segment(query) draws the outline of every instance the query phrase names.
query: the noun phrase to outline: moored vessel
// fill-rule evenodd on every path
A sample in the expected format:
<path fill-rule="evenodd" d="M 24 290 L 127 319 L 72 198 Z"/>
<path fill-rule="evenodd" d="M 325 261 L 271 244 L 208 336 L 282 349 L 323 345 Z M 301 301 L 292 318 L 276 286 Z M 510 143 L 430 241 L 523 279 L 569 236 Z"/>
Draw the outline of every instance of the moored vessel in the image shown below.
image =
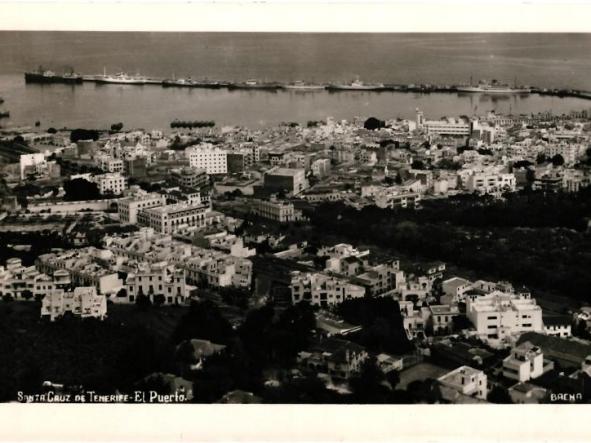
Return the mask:
<path fill-rule="evenodd" d="M 61 75 L 57 74 L 51 70 L 47 70 L 40 66 L 36 71 L 28 71 L 24 73 L 26 83 L 82 83 L 83 79 L 82 75 L 76 73 L 72 70 Z"/>
<path fill-rule="evenodd" d="M 307 83 L 303 81 L 295 81 L 295 82 L 282 85 L 282 88 L 290 90 L 304 91 L 308 91 L 323 90 L 327 88 L 324 85 Z"/>
<path fill-rule="evenodd" d="M 347 84 L 331 84 L 327 86 L 328 91 L 329 90 L 337 91 L 346 90 L 373 91 L 381 90 L 385 89 L 384 84 L 380 83 L 374 84 L 367 84 L 357 79 Z"/>
<path fill-rule="evenodd" d="M 531 92 L 531 88 L 522 86 L 520 87 L 516 86 L 512 87 L 506 83 L 502 83 L 494 79 L 490 83 L 484 80 L 479 81 L 478 85 L 460 85 L 455 88 L 459 92 L 479 93 L 492 94 L 526 94 Z"/>

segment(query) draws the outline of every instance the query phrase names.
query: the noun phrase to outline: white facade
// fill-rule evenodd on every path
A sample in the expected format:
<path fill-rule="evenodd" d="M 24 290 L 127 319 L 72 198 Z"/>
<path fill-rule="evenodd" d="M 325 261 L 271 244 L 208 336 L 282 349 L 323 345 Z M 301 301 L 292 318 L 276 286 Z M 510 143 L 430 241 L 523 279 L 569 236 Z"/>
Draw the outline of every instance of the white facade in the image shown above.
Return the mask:
<path fill-rule="evenodd" d="M 479 172 L 475 172 L 467 178 L 466 187 L 469 192 L 478 192 L 485 193 L 505 191 L 514 192 L 516 187 L 516 179 L 515 175 L 511 173 Z"/>
<path fill-rule="evenodd" d="M 32 154 L 24 154 L 20 155 L 20 161 L 19 159 L 20 167 L 20 176 L 21 180 L 25 178 L 26 169 L 31 168 L 43 168 L 46 162 L 45 157 L 43 153 L 34 153 Z"/>
<path fill-rule="evenodd" d="M 185 203 L 179 203 L 175 204 L 142 209 L 138 214 L 137 219 L 139 224 L 149 227 L 160 233 L 168 234 L 176 232 L 183 227 L 192 226 L 205 227 L 207 222 L 207 214 L 211 212 L 210 207 L 199 203 L 195 204 Z"/>
<path fill-rule="evenodd" d="M 282 223 L 291 222 L 296 220 L 296 212 L 293 203 L 274 199 L 268 200 L 263 200 L 257 199 L 252 201 L 251 206 L 251 212 L 256 216 L 276 221 Z"/>
<path fill-rule="evenodd" d="M 467 297 L 466 302 L 466 314 L 473 324 L 479 337 L 488 342 L 505 339 L 513 335 L 532 331 L 543 332 L 542 309 L 528 294 L 515 294 L 496 291 L 489 294 L 475 298 Z"/>
<path fill-rule="evenodd" d="M 452 389 L 456 391 L 463 396 L 474 397 L 481 400 L 486 400 L 488 392 L 487 383 L 487 377 L 484 372 L 468 366 L 462 366 L 438 378 L 438 382 L 442 385 Z"/>
<path fill-rule="evenodd" d="M 98 187 L 99 193 L 103 195 L 110 192 L 115 195 L 120 195 L 127 187 L 127 178 L 118 173 L 109 173 L 105 174 L 98 175 L 93 178 Z"/>
<path fill-rule="evenodd" d="M 365 296 L 365 288 L 361 286 L 352 284 L 343 279 L 319 273 L 305 273 L 293 272 L 290 287 L 292 294 L 292 301 L 294 304 L 302 301 L 306 301 L 313 305 L 326 306 L 338 304 L 346 300 Z"/>
<path fill-rule="evenodd" d="M 54 321 L 67 313 L 71 313 L 75 316 L 83 318 L 97 318 L 102 320 L 106 317 L 107 309 L 106 297 L 102 295 L 97 295 L 95 287 L 76 287 L 73 292 L 65 292 L 62 290 L 57 290 L 47 293 L 42 301 L 41 314 L 41 318 L 49 318 L 50 321 Z"/>
<path fill-rule="evenodd" d="M 166 205 L 166 199 L 163 195 L 155 193 L 149 193 L 136 197 L 130 197 L 122 199 L 118 201 L 118 212 L 121 223 L 125 223 L 136 224 L 138 212 L 145 209 Z"/>
<path fill-rule="evenodd" d="M 543 374 L 544 370 L 544 360 L 542 350 L 538 347 L 534 346 L 529 342 L 524 342 L 512 350 L 510 355 L 503 360 L 503 375 L 508 378 L 523 382 L 536 378 Z"/>
<path fill-rule="evenodd" d="M 130 303 L 136 302 L 139 295 L 142 294 L 148 297 L 152 303 L 157 302 L 159 296 L 163 304 L 167 305 L 176 304 L 183 304 L 188 300 L 190 287 L 186 284 L 185 271 L 180 269 L 174 269 L 174 267 L 168 267 L 164 264 L 157 264 L 151 265 L 143 263 L 139 266 L 137 271 L 129 274 L 126 281 L 127 296 Z"/>
<path fill-rule="evenodd" d="M 227 174 L 227 151 L 214 147 L 210 144 L 203 144 L 191 147 L 190 147 L 185 150 L 185 154 L 189 160 L 190 167 L 193 168 L 204 169 L 209 174 Z"/>

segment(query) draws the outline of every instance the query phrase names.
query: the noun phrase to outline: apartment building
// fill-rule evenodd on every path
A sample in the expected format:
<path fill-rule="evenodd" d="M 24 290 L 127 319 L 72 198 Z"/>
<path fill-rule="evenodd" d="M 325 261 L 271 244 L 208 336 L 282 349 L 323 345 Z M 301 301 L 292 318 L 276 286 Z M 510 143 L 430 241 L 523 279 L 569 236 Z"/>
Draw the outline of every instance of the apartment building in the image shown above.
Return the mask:
<path fill-rule="evenodd" d="M 470 192 L 478 192 L 482 193 L 501 192 L 505 191 L 514 192 L 516 188 L 516 178 L 514 174 L 510 173 L 482 172 L 475 172 L 467 178 L 466 189 Z"/>
<path fill-rule="evenodd" d="M 531 342 L 527 341 L 517 346 L 512 350 L 510 355 L 503 360 L 503 376 L 521 382 L 525 382 L 531 379 L 535 379 L 544 373 L 544 361 L 542 349 L 534 345 Z"/>
<path fill-rule="evenodd" d="M 207 186 L 209 182 L 209 177 L 207 171 L 204 169 L 200 169 L 192 167 L 186 167 L 179 170 L 172 171 L 172 179 L 180 186 L 188 188 L 198 189 L 202 187 Z"/>
<path fill-rule="evenodd" d="M 41 312 L 41 318 L 46 318 L 53 322 L 69 313 L 77 317 L 84 318 L 95 318 L 103 321 L 107 314 L 107 309 L 106 296 L 96 294 L 96 287 L 90 287 L 78 287 L 74 288 L 73 292 L 65 292 L 59 289 L 47 293 L 42 301 Z"/>
<path fill-rule="evenodd" d="M 102 195 L 109 193 L 116 195 L 120 195 L 127 187 L 127 180 L 124 176 L 119 173 L 107 173 L 94 176 L 93 181 L 97 184 L 99 192 Z"/>
<path fill-rule="evenodd" d="M 190 147 L 185 150 L 185 155 L 189 160 L 189 164 L 191 168 L 201 169 L 205 170 L 207 174 L 227 174 L 228 170 L 227 165 L 227 151 L 221 149 L 210 144 L 205 143 L 200 145 Z"/>
<path fill-rule="evenodd" d="M 138 213 L 142 210 L 166 205 L 166 198 L 162 194 L 154 193 L 145 193 L 147 194 L 123 198 L 118 201 L 118 212 L 121 223 L 137 224 L 138 220 Z"/>
<path fill-rule="evenodd" d="M 363 286 L 350 283 L 346 280 L 337 277 L 319 273 L 302 273 L 298 271 L 294 271 L 291 275 L 291 282 L 289 286 L 292 296 L 292 301 L 294 304 L 302 301 L 306 301 L 313 305 L 317 305 L 323 307 L 338 304 L 346 300 L 363 297 L 366 291 Z"/>
<path fill-rule="evenodd" d="M 294 207 L 294 204 L 286 201 L 277 200 L 275 197 L 268 200 L 258 199 L 252 200 L 250 211 L 253 215 L 282 223 L 284 223 L 296 221 L 296 211 Z"/>
<path fill-rule="evenodd" d="M 272 193 L 285 192 L 291 194 L 296 195 L 305 190 L 308 186 L 305 174 L 305 169 L 301 168 L 289 169 L 291 168 L 273 168 L 264 174 L 263 183 L 264 181 L 264 189 Z"/>
<path fill-rule="evenodd" d="M 144 263 L 140 263 L 136 271 L 128 274 L 125 286 L 127 290 L 128 301 L 132 303 L 136 301 L 138 296 L 143 295 L 147 296 L 152 303 L 168 305 L 186 303 L 190 294 L 190 286 L 186 284 L 185 271 L 182 269 L 177 269 L 173 266 L 169 266 L 165 263 L 158 263 L 154 264 Z"/>
<path fill-rule="evenodd" d="M 529 294 L 504 293 L 499 291 L 495 291 L 486 295 L 477 297 L 466 297 L 466 314 L 473 324 L 479 337 L 491 344 L 498 341 L 503 341 L 515 335 L 525 332 L 543 332 L 542 309 Z"/>
<path fill-rule="evenodd" d="M 157 232 L 165 234 L 174 233 L 182 227 L 192 226 L 205 227 L 207 222 L 207 215 L 211 210 L 209 206 L 198 203 L 179 203 L 175 204 L 146 208 L 139 211 L 137 217 L 138 224 L 152 228 Z"/>

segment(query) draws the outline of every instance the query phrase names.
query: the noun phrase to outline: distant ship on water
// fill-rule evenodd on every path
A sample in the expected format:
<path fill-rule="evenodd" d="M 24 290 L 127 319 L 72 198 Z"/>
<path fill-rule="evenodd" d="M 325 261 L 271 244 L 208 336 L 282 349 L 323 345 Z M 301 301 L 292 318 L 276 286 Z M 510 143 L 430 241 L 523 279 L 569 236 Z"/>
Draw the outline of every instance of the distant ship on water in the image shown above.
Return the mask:
<path fill-rule="evenodd" d="M 162 81 L 162 87 L 185 87 L 208 88 L 219 88 L 223 85 L 219 82 L 205 79 L 206 80 L 193 80 L 191 77 L 175 79 L 173 75 L 173 79 L 166 79 Z"/>
<path fill-rule="evenodd" d="M 371 91 L 380 90 L 384 88 L 384 84 L 380 83 L 374 84 L 368 84 L 364 83 L 358 79 L 346 84 L 330 84 L 326 89 L 338 91 L 343 90 L 354 90 L 364 91 L 362 90 Z"/>
<path fill-rule="evenodd" d="M 47 70 L 40 66 L 36 71 L 29 71 L 24 74 L 26 83 L 82 83 L 83 79 L 82 75 L 76 73 L 72 70 L 61 75 L 57 74 L 51 70 Z"/>
<path fill-rule="evenodd" d="M 531 88 L 523 87 L 511 86 L 505 83 L 501 83 L 497 80 L 493 79 L 490 83 L 482 79 L 476 86 L 471 85 L 457 86 L 457 91 L 462 92 L 478 93 L 493 94 L 525 94 L 531 92 Z"/>
<path fill-rule="evenodd" d="M 285 89 L 291 90 L 306 91 L 323 90 L 327 87 L 323 86 L 325 85 L 307 83 L 303 81 L 294 81 L 296 82 L 286 84 L 282 86 Z"/>
<path fill-rule="evenodd" d="M 147 78 L 138 74 L 134 75 L 129 75 L 123 72 L 111 75 L 112 74 L 106 74 L 106 69 L 102 75 L 98 76 L 95 79 L 97 83 L 110 84 L 127 84 L 142 85 L 147 82 Z"/>

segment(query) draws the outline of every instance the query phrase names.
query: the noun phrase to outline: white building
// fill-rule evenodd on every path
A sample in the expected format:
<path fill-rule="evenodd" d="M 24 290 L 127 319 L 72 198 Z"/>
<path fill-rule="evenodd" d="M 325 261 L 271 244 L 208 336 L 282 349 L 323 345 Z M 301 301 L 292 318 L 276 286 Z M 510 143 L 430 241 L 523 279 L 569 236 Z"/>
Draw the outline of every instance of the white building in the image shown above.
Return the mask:
<path fill-rule="evenodd" d="M 482 172 L 475 172 L 469 176 L 466 183 L 466 187 L 469 192 L 478 192 L 482 193 L 501 192 L 505 191 L 514 192 L 516 188 L 516 176 L 512 173 Z"/>
<path fill-rule="evenodd" d="M 302 273 L 295 271 L 292 274 L 290 289 L 292 293 L 292 301 L 294 304 L 302 301 L 306 301 L 313 305 L 318 305 L 324 307 L 341 303 L 346 300 L 363 297 L 365 294 L 365 287 L 353 284 L 343 279 L 319 273 Z"/>
<path fill-rule="evenodd" d="M 542 309 L 529 294 L 502 293 L 498 290 L 483 296 L 466 298 L 466 315 L 474 325 L 478 336 L 490 344 L 507 339 L 524 332 L 543 332 Z"/>
<path fill-rule="evenodd" d="M 503 360 L 503 375 L 508 378 L 523 382 L 539 377 L 544 373 L 544 360 L 542 351 L 539 347 L 535 346 L 530 342 L 524 342 L 512 350 L 510 355 Z"/>
<path fill-rule="evenodd" d="M 130 303 L 136 302 L 139 295 L 142 294 L 148 297 L 152 303 L 158 303 L 158 298 L 163 305 L 179 304 L 184 304 L 188 300 L 190 293 L 190 286 L 186 285 L 185 271 L 181 269 L 176 269 L 163 263 L 150 264 L 146 263 L 141 263 L 136 271 L 128 274 L 126 282 L 127 296 Z"/>
<path fill-rule="evenodd" d="M 119 173 L 107 173 L 105 174 L 96 175 L 92 180 L 97 184 L 100 195 L 103 195 L 107 193 L 111 193 L 115 195 L 120 195 L 127 187 L 127 179 Z"/>
<path fill-rule="evenodd" d="M 107 309 L 106 297 L 102 295 L 97 295 L 95 287 L 76 287 L 73 292 L 65 292 L 62 290 L 55 290 L 46 294 L 42 301 L 41 314 L 41 318 L 49 318 L 50 321 L 54 321 L 67 313 L 71 313 L 75 316 L 83 318 L 97 318 L 102 320 L 106 317 Z"/>
<path fill-rule="evenodd" d="M 122 223 L 136 224 L 139 211 L 145 209 L 157 207 L 166 205 L 166 199 L 164 195 L 155 193 L 147 193 L 143 195 L 135 196 L 120 199 L 118 202 L 118 212 L 121 224 Z"/>
<path fill-rule="evenodd" d="M 293 203 L 272 198 L 269 200 L 258 199 L 252 200 L 251 207 L 251 213 L 257 216 L 283 223 L 296 221 L 296 211 Z"/>
<path fill-rule="evenodd" d="M 429 134 L 433 134 L 455 136 L 469 136 L 472 131 L 472 122 L 463 118 L 455 118 L 449 117 L 439 120 L 425 120 L 424 117 L 423 112 L 417 109 L 416 120 L 416 125 L 417 129 L 423 129 Z"/>
<path fill-rule="evenodd" d="M 205 227 L 208 219 L 207 215 L 212 211 L 209 206 L 198 203 L 178 203 L 176 204 L 146 208 L 139 211 L 137 217 L 138 224 L 149 227 L 160 233 L 168 234 L 176 232 L 181 228 L 192 226 Z"/>
<path fill-rule="evenodd" d="M 24 181 L 27 171 L 38 172 L 44 168 L 46 163 L 45 157 L 43 153 L 34 153 L 30 154 L 22 154 L 19 161 L 20 165 L 20 179 Z"/>
<path fill-rule="evenodd" d="M 202 145 L 193 146 L 186 149 L 185 154 L 189 161 L 190 167 L 193 168 L 204 169 L 209 174 L 227 174 L 227 152 L 210 144 L 200 144 Z"/>
<path fill-rule="evenodd" d="M 488 393 L 487 382 L 487 377 L 484 372 L 468 366 L 462 366 L 438 378 L 438 382 L 444 387 L 452 391 L 452 395 L 442 392 L 444 399 L 453 402 L 461 403 L 468 402 L 470 397 L 479 400 L 485 401 Z"/>

